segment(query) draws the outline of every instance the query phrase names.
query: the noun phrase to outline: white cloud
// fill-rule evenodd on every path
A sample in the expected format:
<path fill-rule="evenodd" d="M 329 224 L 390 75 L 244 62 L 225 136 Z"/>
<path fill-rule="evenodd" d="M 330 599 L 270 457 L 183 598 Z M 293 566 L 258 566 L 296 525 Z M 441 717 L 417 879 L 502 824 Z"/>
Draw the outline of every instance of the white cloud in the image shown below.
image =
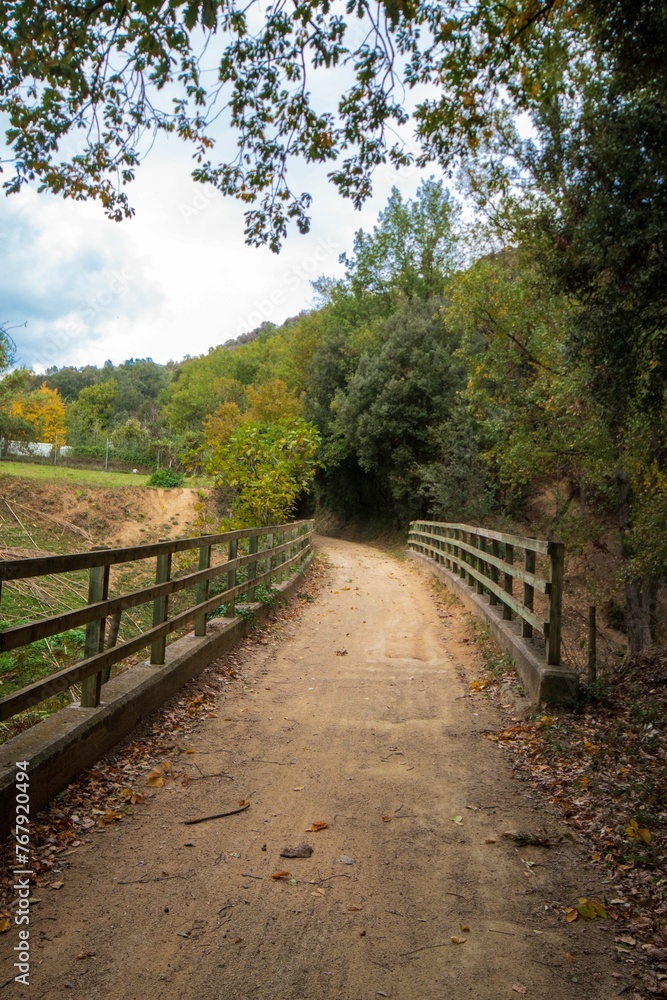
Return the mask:
<path fill-rule="evenodd" d="M 359 212 L 340 197 L 326 179 L 326 170 L 296 166 L 295 184 L 313 194 L 313 226 L 307 237 L 291 231 L 280 255 L 244 244 L 242 205 L 190 180 L 191 161 L 187 149 L 173 140 L 160 139 L 138 171 L 136 181 L 128 190 L 137 216 L 120 224 L 107 221 L 99 204 L 68 202 L 30 190 L 0 201 L 0 320 L 14 325 L 27 321 L 27 328 L 13 331 L 22 363 L 43 368 L 53 364 L 101 364 L 108 358 L 117 364 L 129 357 L 151 357 L 160 363 L 200 353 L 257 326 L 265 319 L 278 323 L 313 304 L 311 280 L 321 274 L 340 275 L 339 254 L 350 249 L 355 229 L 372 227 L 394 183 L 412 197 L 423 174 L 413 169 L 399 175 L 389 167 L 376 173 L 374 198 Z"/>

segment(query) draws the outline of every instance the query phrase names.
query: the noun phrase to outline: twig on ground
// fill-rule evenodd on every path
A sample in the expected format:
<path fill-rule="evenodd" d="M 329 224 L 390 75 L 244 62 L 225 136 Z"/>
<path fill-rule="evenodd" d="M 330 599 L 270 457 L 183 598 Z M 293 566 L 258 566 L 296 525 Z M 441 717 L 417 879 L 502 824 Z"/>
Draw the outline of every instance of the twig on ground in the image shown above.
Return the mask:
<path fill-rule="evenodd" d="M 164 875 L 156 877 L 145 877 L 140 879 L 130 880 L 120 880 L 116 883 L 122 885 L 137 884 L 145 884 L 151 882 L 156 882 L 173 879 L 189 879 L 195 874 L 194 870 L 186 874 L 180 874 Z"/>
<path fill-rule="evenodd" d="M 250 807 L 250 803 L 246 803 L 246 804 L 237 808 L 220 813 L 183 821 L 185 825 L 192 825 L 211 820 L 213 820 L 240 813 L 246 810 Z"/>
<path fill-rule="evenodd" d="M 445 942 L 443 943 L 425 946 L 422 946 L 412 951 L 404 953 L 401 953 L 401 957 L 406 957 L 417 953 L 426 950 L 449 946 L 451 942 Z"/>
<path fill-rule="evenodd" d="M 275 764 L 281 766 L 295 765 L 297 761 L 291 760 L 293 761 L 282 762 L 271 760 L 266 760 L 258 758 L 251 757 L 251 762 L 258 762 L 270 764 Z"/>

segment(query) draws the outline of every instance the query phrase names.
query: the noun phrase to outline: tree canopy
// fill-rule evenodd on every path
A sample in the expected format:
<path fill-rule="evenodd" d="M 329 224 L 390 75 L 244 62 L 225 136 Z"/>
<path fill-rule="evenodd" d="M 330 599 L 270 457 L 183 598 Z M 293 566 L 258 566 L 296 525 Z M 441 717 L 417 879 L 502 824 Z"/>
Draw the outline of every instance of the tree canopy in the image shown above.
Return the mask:
<path fill-rule="evenodd" d="M 175 0 L 158 4 L 120 0 L 75 4 L 16 0 L 0 3 L 0 109 L 8 118 L 7 140 L 14 160 L 4 187 L 13 192 L 30 182 L 73 199 L 98 198 L 114 220 L 133 214 L 126 189 L 156 132 L 173 133 L 191 145 L 195 162 L 193 176 L 246 203 L 246 239 L 278 249 L 291 219 L 302 232 L 309 228 L 310 193 L 293 188 L 290 171 L 295 160 L 330 165 L 329 179 L 358 207 L 371 193 L 373 172 L 378 165 L 436 162 L 446 170 L 475 158 L 495 181 L 505 172 L 505 157 L 524 165 L 530 157 L 528 145 L 520 142 L 513 116 L 520 111 L 533 115 L 544 103 L 567 105 L 574 115 L 582 76 L 606 67 L 615 56 L 625 67 L 631 40 L 645 19 L 628 0 L 549 0 L 499 5 L 477 0 L 472 4 L 354 0 L 333 4 L 328 0 L 276 0 L 265 7 L 256 0 Z M 657 67 L 648 50 L 656 35 L 643 30 L 642 66 L 649 76 Z M 411 121 L 419 146 L 414 155 L 399 131 Z M 232 129 L 235 145 L 220 127 L 219 119 Z M 664 16 L 652 15 L 664 38 Z"/>

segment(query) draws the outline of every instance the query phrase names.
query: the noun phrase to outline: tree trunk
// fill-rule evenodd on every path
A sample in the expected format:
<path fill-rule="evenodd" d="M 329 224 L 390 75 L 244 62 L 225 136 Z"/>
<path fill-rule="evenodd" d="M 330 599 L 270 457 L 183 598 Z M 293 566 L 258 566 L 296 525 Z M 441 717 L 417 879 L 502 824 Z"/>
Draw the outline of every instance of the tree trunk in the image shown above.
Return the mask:
<path fill-rule="evenodd" d="M 651 646 L 655 642 L 657 597 L 659 586 L 659 580 L 649 576 L 645 576 L 640 579 L 625 578 L 625 594 L 626 630 L 631 655 Z M 629 534 L 631 526 L 630 501 L 630 492 L 626 470 L 622 470 L 618 473 L 617 480 L 619 495 L 619 526 L 621 538 L 621 555 L 626 567 L 633 553 Z"/>
<path fill-rule="evenodd" d="M 625 588 L 626 614 L 626 623 L 629 648 L 629 653 L 634 654 L 654 644 L 655 640 L 657 596 L 658 586 L 657 581 L 646 576 L 641 582 L 633 581 L 626 581 Z"/>

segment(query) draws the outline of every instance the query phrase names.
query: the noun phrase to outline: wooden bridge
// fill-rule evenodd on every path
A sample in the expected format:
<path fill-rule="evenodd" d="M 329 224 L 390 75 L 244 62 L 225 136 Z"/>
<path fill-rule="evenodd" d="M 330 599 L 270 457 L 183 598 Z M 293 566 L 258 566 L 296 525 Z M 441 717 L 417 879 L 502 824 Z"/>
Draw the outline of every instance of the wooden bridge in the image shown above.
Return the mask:
<path fill-rule="evenodd" d="M 88 572 L 88 601 L 78 609 L 1 630 L 0 653 L 8 652 L 85 625 L 85 643 L 83 659 L 0 699 L 0 721 L 5 721 L 76 685 L 80 685 L 79 709 L 98 710 L 87 713 L 80 724 L 70 726 L 69 742 L 78 752 L 61 749 L 55 759 L 42 747 L 45 771 L 43 801 L 64 786 L 74 773 L 127 733 L 129 724 L 168 698 L 182 681 L 200 671 L 219 651 L 239 637 L 250 615 L 263 609 L 256 596 L 264 586 L 264 597 L 277 584 L 280 592 L 290 592 L 312 557 L 313 521 L 306 521 L 206 535 L 125 548 L 97 548 L 85 553 L 0 561 L 0 583 Z M 515 535 L 457 523 L 415 521 L 410 525 L 408 548 L 468 601 L 472 610 L 488 618 L 500 643 L 512 654 L 532 700 L 569 700 L 577 680 L 560 663 L 564 546 L 560 543 Z M 124 721 L 108 718 L 114 698 L 103 697 L 114 667 L 150 646 L 149 668 L 166 667 L 164 676 L 150 669 L 146 679 L 137 665 L 131 668 L 118 693 Z M 109 596 L 111 568 L 146 566 L 146 560 L 154 560 L 154 584 Z M 152 608 L 152 624 L 118 644 L 121 615 L 141 606 Z M 11 794 L 11 765 L 16 756 L 13 739 L 0 750 L 0 803 Z M 186 632 L 193 627 L 191 644 L 179 655 L 178 644 L 166 645 L 169 634 Z M 173 571 L 173 559 L 180 552 L 192 557 L 198 568 Z M 222 613 L 228 624 L 207 637 L 210 614 Z M 188 606 L 170 614 L 175 595 L 185 595 Z M 521 595 L 515 592 L 515 583 L 523 587 Z M 168 649 L 174 662 L 166 664 Z M 35 766 L 39 755 L 30 754 Z M 535 664 L 540 655 L 545 666 Z M 107 734 L 100 742 L 98 730 Z"/>

